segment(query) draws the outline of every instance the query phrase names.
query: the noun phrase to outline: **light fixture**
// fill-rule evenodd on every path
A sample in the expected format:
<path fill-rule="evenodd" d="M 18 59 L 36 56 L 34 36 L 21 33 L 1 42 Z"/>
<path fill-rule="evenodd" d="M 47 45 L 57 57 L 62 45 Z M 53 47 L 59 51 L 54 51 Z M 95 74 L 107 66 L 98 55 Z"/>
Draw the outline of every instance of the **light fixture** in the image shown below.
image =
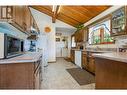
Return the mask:
<path fill-rule="evenodd" d="M 51 32 L 51 28 L 48 26 L 47 25 L 44 29 L 46 33 L 47 33 Z"/>

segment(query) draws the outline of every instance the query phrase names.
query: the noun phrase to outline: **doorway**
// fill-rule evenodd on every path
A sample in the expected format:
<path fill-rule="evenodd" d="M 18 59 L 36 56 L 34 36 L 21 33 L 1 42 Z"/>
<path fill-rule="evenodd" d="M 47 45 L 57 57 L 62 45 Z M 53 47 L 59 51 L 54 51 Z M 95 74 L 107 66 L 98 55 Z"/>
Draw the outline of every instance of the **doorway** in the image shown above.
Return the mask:
<path fill-rule="evenodd" d="M 56 36 L 56 57 L 67 57 L 68 55 L 68 37 L 66 36 Z"/>

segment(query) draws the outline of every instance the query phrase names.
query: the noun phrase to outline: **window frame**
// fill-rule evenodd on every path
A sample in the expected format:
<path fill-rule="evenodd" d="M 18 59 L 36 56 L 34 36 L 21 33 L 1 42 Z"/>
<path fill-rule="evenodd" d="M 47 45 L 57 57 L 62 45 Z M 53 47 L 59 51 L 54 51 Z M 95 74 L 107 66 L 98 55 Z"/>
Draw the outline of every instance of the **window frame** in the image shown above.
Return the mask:
<path fill-rule="evenodd" d="M 113 42 L 101 43 L 93 44 L 89 44 L 89 28 L 93 27 L 102 23 L 108 20 L 110 20 L 110 37 L 112 37 L 112 30 L 111 19 L 111 15 L 108 15 L 98 20 L 87 26 L 87 32 L 88 30 L 87 36 L 87 40 L 89 45 L 102 45 L 111 44 L 115 44 L 115 39 Z"/>

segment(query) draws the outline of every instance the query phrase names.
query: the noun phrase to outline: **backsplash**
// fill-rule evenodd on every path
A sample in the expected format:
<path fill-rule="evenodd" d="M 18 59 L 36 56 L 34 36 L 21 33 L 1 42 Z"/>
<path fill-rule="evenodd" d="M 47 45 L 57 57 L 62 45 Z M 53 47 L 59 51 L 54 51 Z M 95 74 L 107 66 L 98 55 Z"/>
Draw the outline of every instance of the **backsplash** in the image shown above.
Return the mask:
<path fill-rule="evenodd" d="M 125 36 L 120 36 L 115 38 L 116 40 L 117 47 L 122 48 L 122 47 L 127 45 L 127 35 L 123 35 Z"/>
<path fill-rule="evenodd" d="M 124 36 L 118 36 L 118 37 L 115 37 L 115 43 L 114 44 L 104 44 L 104 45 L 90 45 L 88 43 L 86 43 L 86 48 L 87 50 L 118 51 L 119 48 L 124 48 L 125 46 L 127 46 L 127 35 L 124 35 Z M 126 48 L 127 48 L 127 47 Z"/>

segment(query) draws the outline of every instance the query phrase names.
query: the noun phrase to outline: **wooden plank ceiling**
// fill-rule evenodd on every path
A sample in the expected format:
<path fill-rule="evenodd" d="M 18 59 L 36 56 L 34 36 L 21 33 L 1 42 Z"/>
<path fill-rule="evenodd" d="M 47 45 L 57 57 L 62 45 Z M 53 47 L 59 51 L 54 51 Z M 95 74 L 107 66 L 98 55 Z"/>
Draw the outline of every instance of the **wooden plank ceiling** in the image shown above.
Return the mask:
<path fill-rule="evenodd" d="M 55 12 L 52 12 L 52 10 L 53 6 L 29 6 L 39 11 L 48 15 L 52 17 L 52 21 L 55 22 L 55 19 L 57 19 L 66 23 L 75 27 L 78 25 L 82 24 L 88 21 L 99 14 L 104 11 L 110 7 L 112 6 L 59 6 L 57 7 Z"/>

